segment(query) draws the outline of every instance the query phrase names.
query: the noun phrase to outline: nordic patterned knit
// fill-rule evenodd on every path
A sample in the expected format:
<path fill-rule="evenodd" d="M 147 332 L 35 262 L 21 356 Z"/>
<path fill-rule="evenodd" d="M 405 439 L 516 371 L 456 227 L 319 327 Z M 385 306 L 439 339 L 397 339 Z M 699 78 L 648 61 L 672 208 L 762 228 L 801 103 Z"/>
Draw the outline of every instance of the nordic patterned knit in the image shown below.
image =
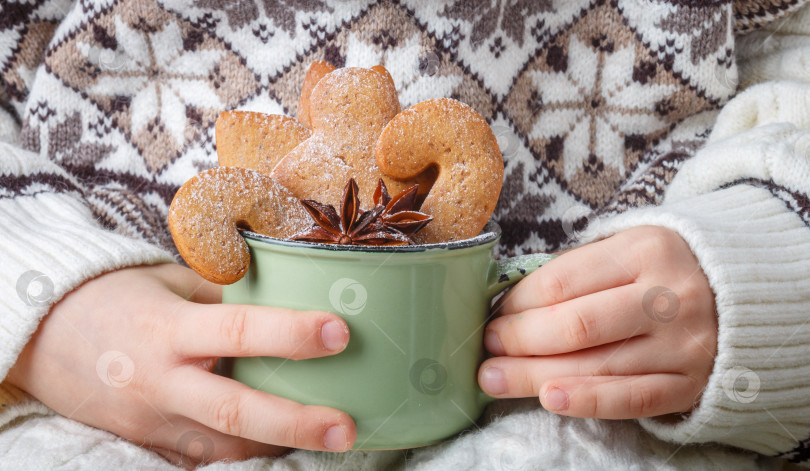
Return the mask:
<path fill-rule="evenodd" d="M 273 0 L 232 2 L 217 0 L 111 1 L 27 0 L 0 4 L 0 378 L 4 377 L 52 304 L 87 279 L 125 266 L 179 261 L 167 225 L 167 211 L 175 190 L 194 174 L 216 165 L 215 120 L 222 110 L 239 109 L 294 116 L 305 72 L 312 61 L 325 60 L 339 67 L 384 65 L 393 75 L 403 108 L 433 97 L 451 97 L 469 104 L 489 122 L 501 146 L 505 167 L 504 187 L 493 218 L 503 227 L 499 256 L 561 249 L 648 223 L 678 231 L 697 256 L 716 296 L 719 331 L 716 365 L 698 408 L 672 424 L 644 418 L 640 425 L 660 439 L 681 444 L 715 442 L 801 463 L 810 461 L 810 330 L 803 328 L 810 317 L 810 73 L 807 51 L 792 63 L 766 66 L 758 43 L 775 49 L 779 36 L 810 21 L 804 0 L 593 0 L 393 1 Z M 3 424 L 43 408 L 19 390 L 0 384 L 0 438 Z M 38 276 L 44 292 L 29 294 L 27 284 Z M 424 454 L 456 452 L 462 445 L 447 445 Z M 737 50 L 747 42 L 745 59 Z"/>

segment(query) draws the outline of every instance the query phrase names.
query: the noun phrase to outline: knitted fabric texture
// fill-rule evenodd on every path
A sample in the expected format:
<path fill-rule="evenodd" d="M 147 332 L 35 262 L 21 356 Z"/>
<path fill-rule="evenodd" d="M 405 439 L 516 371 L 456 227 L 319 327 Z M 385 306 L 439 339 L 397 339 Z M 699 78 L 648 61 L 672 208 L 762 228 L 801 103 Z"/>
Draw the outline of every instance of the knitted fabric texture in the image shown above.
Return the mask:
<path fill-rule="evenodd" d="M 494 215 L 504 231 L 497 253 L 502 256 L 557 250 L 641 224 L 657 224 L 678 231 L 693 249 L 717 296 L 719 327 L 717 362 L 700 409 L 675 427 L 642 420 L 642 425 L 658 437 L 678 443 L 719 442 L 798 462 L 810 461 L 810 379 L 804 365 L 810 356 L 810 338 L 799 332 L 810 300 L 810 202 L 805 141 L 810 92 L 806 83 L 763 84 L 734 99 L 741 83 L 735 51 L 743 43 L 746 69 L 779 78 L 796 69 L 762 60 L 750 42 L 783 35 L 792 15 L 806 0 L 681 1 L 596 0 L 590 1 L 377 1 L 231 2 L 215 0 L 33 1 L 0 5 L 0 131 L 3 159 L 0 163 L 0 211 L 5 221 L 0 253 L 12 260 L 0 275 L 0 378 L 4 377 L 49 306 L 19 307 L 15 286 L 21 274 L 57 265 L 65 273 L 53 276 L 55 300 L 87 279 L 123 266 L 170 261 L 177 254 L 167 227 L 167 211 L 176 189 L 197 172 L 216 165 L 215 121 L 221 110 L 240 109 L 294 116 L 306 69 L 314 60 L 326 60 L 339 67 L 384 65 L 393 76 L 403 108 L 433 97 L 453 97 L 470 105 L 490 123 L 502 150 L 505 167 L 504 187 Z M 419 454 L 413 464 L 446 462 L 494 439 L 490 427 Z M 752 371 L 768 385 L 759 389 L 761 403 L 739 398 L 734 373 Z M 15 414 L 45 412 L 23 393 L 8 387 L 0 391 L 5 404 L 22 404 Z M 785 264 L 788 275 L 759 267 L 770 258 Z M 56 426 L 78 433 L 75 426 L 61 420 Z M 739 427 L 750 427 L 754 438 L 740 436 Z M 768 244 L 805 248 L 772 251 Z M 749 75 L 741 82 L 748 86 L 760 81 Z M 54 226 L 67 242 L 52 236 Z"/>
<path fill-rule="evenodd" d="M 74 177 L 97 219 L 109 228 L 174 251 L 164 217 L 175 190 L 193 172 L 215 165 L 214 122 L 220 110 L 238 108 L 294 115 L 305 69 L 313 60 L 324 59 L 339 67 L 382 64 L 392 71 L 404 107 L 437 96 L 450 96 L 470 104 L 490 122 L 504 149 L 506 169 L 505 188 L 495 215 L 504 229 L 502 255 L 558 249 L 570 243 L 571 227 L 579 229 L 594 212 L 656 202 L 679 165 L 705 140 L 711 121 L 697 134 L 673 141 L 671 129 L 689 116 L 719 108 L 735 91 L 737 76 L 734 54 L 733 25 L 768 21 L 796 6 L 797 1 L 757 5 L 770 13 L 764 18 L 750 3 L 708 2 L 704 4 L 608 2 L 554 4 L 550 2 L 468 3 L 349 2 L 335 5 L 313 0 L 295 10 L 285 3 L 228 7 L 227 3 L 137 0 L 119 3 L 100 3 L 70 10 L 68 2 L 40 2 L 12 8 L 1 33 L 11 40 L 3 55 L 3 85 L 11 106 L 22 118 L 21 145 L 58 163 Z M 629 185 L 633 176 L 645 178 L 652 191 Z M 65 185 L 51 183 L 54 191 L 64 191 Z M 34 74 L 40 57 L 44 65 Z"/>

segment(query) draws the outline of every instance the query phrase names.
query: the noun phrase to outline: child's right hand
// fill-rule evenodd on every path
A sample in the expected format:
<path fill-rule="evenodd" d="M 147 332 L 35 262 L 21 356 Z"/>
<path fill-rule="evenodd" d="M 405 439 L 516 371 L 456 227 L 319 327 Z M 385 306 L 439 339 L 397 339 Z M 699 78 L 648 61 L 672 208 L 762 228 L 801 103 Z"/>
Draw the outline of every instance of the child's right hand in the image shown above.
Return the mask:
<path fill-rule="evenodd" d="M 355 424 L 347 414 L 327 407 L 306 406 L 253 389 L 211 372 L 219 356 L 270 356 L 300 359 L 325 356 L 343 351 L 349 340 L 348 326 L 338 316 L 324 312 L 299 312 L 276 308 L 220 304 L 221 288 L 202 279 L 192 271 L 173 264 L 122 269 L 87 282 L 54 305 L 8 375 L 8 380 L 62 415 L 111 432 L 157 452 L 179 465 L 190 466 L 205 461 L 279 455 L 288 447 L 346 452 L 356 440 Z"/>

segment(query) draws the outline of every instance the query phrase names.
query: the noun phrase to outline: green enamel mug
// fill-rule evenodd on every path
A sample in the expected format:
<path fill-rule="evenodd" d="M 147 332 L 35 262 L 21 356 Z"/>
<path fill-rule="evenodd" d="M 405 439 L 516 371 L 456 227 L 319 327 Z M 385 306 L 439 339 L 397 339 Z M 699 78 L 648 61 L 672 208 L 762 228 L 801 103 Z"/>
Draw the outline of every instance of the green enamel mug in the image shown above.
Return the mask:
<path fill-rule="evenodd" d="M 344 352 L 329 357 L 296 361 L 265 356 L 235 359 L 232 376 L 245 385 L 304 404 L 329 406 L 347 412 L 357 424 L 357 438 L 353 449 L 388 449 L 417 447 L 434 443 L 462 431 L 479 418 L 490 399 L 477 386 L 477 370 L 484 357 L 483 334 L 493 297 L 554 257 L 546 254 L 532 254 L 499 261 L 493 258 L 493 248 L 500 236 L 500 227 L 490 222 L 481 235 L 471 239 L 443 244 L 391 247 L 369 247 L 316 244 L 274 239 L 249 232 L 242 232 L 252 254 L 251 266 L 242 280 L 223 288 L 223 302 L 283 307 L 301 310 L 326 310 L 340 315 L 350 327 L 350 340 Z"/>

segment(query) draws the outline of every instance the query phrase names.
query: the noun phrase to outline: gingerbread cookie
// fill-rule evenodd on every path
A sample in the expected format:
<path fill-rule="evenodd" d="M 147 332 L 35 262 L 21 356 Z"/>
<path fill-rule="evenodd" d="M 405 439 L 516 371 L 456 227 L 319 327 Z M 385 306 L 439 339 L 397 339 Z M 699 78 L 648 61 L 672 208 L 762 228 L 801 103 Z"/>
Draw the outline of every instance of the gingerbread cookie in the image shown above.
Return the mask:
<path fill-rule="evenodd" d="M 220 284 L 231 284 L 240 279 L 246 272 L 250 263 L 250 256 L 247 245 L 237 229 L 248 229 L 271 237 L 286 238 L 309 227 L 309 216 L 296 198 L 269 177 L 254 170 L 235 167 L 217 167 L 200 173 L 185 183 L 174 196 L 169 213 L 169 227 L 179 253 L 192 269 L 208 280 Z"/>
<path fill-rule="evenodd" d="M 315 61 L 310 64 L 303 83 L 298 106 L 297 115 L 297 119 L 300 124 L 309 129 L 312 128 L 310 117 L 310 98 L 313 90 L 318 81 L 327 74 L 335 70 L 333 65 L 325 61 Z"/>
<path fill-rule="evenodd" d="M 438 175 L 420 210 L 434 217 L 433 222 L 415 237 L 418 243 L 434 243 L 466 239 L 478 235 L 494 211 L 500 192 L 504 173 L 502 156 L 496 138 L 485 120 L 469 106 L 452 99 L 440 98 L 422 102 L 401 112 L 385 126 L 376 145 L 375 154 L 377 165 L 385 175 L 402 180 L 413 178 L 432 166 L 438 167 Z"/>
<path fill-rule="evenodd" d="M 219 166 L 232 166 L 253 169 L 269 175 L 277 163 L 291 150 L 300 143 L 310 137 L 311 131 L 300 124 L 294 119 L 285 116 L 243 111 L 227 111 L 221 113 L 216 122 L 216 141 Z"/>
<path fill-rule="evenodd" d="M 397 193 L 412 185 L 414 180 L 398 181 L 384 176 L 377 167 L 374 157 L 374 147 L 383 128 L 401 110 L 391 76 L 379 65 L 378 69 L 346 68 L 329 72 L 317 82 L 309 98 L 310 102 L 309 114 L 312 127 L 312 136 L 291 151 L 276 166 L 271 174 L 274 179 L 287 188 L 298 198 L 315 200 L 328 204 L 336 205 L 340 203 L 345 183 L 353 176 L 361 188 L 360 199 L 371 202 L 378 179 L 382 177 L 392 192 Z"/>
<path fill-rule="evenodd" d="M 371 70 L 375 71 L 385 76 L 389 83 L 391 87 L 396 88 L 395 85 L 393 78 L 385 67 L 381 65 L 376 65 L 371 67 Z"/>

